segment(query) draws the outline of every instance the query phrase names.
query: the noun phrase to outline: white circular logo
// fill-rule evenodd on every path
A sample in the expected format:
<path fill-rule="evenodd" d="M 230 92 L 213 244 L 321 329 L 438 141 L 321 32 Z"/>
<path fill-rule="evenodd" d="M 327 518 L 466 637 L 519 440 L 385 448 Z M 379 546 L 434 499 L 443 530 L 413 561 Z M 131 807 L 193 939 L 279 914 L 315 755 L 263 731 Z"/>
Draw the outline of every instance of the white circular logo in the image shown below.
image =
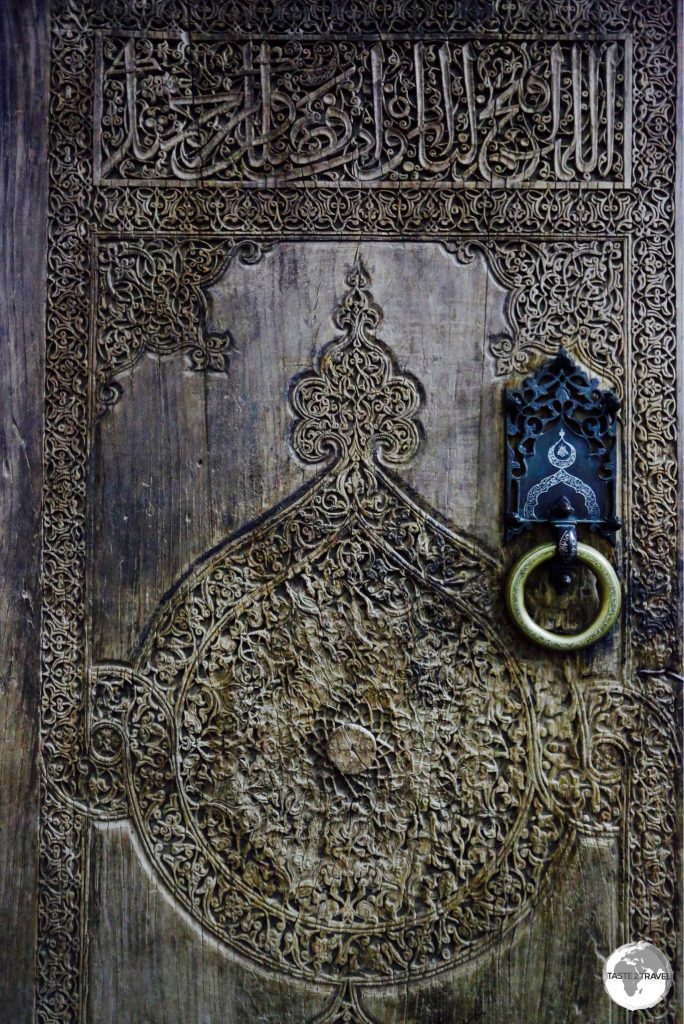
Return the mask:
<path fill-rule="evenodd" d="M 670 963 L 665 954 L 652 944 L 646 941 L 625 944 L 616 949 L 606 961 L 603 973 L 603 980 L 605 988 L 612 1000 L 620 1006 L 630 1010 L 646 1009 L 655 1005 L 665 997 L 672 983 L 673 975 Z"/>

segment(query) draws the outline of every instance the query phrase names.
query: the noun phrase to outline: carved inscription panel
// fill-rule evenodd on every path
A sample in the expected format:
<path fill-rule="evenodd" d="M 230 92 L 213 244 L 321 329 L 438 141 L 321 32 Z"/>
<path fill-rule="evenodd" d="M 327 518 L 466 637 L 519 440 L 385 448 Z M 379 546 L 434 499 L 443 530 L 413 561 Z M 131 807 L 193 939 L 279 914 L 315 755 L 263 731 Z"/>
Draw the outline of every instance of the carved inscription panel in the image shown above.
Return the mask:
<path fill-rule="evenodd" d="M 68 0 L 54 10 L 50 139 L 50 244 L 45 449 L 41 859 L 37 1005 L 40 1024 L 278 1021 L 290 1024 L 425 1024 L 429 1021 L 552 1021 L 613 1019 L 597 964 L 623 940 L 647 937 L 674 958 L 674 820 L 677 536 L 672 254 L 674 14 L 669 3 L 518 3 L 318 4 L 113 4 Z M 590 651 L 564 658 L 534 649 L 510 628 L 501 599 L 506 570 L 529 536 L 503 547 L 503 393 L 562 347 L 622 400 L 616 511 L 625 523 L 615 548 L 593 537 L 622 575 L 625 611 L 613 634 Z M 536 582 L 537 610 L 561 628 L 596 597 L 590 580 L 561 601 Z M 675 996 L 641 1020 L 676 1021 Z"/>
<path fill-rule="evenodd" d="M 310 181 L 372 185 L 385 180 L 398 184 L 452 183 L 462 185 L 629 185 L 631 39 L 590 42 L 555 39 L 500 41 L 451 39 L 439 42 L 400 38 L 378 41 L 299 40 L 284 38 L 264 42 L 103 36 L 98 45 L 98 99 L 101 110 L 94 173 L 103 182 L 161 184 L 170 180 L 193 182 L 208 180 L 263 186 Z"/>

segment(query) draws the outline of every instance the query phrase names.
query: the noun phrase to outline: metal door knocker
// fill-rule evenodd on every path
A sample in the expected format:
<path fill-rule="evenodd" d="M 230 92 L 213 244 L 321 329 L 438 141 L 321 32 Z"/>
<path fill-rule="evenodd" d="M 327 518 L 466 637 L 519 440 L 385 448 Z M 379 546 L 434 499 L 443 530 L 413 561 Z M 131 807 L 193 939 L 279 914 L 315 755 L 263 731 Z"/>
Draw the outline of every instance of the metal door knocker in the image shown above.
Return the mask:
<path fill-rule="evenodd" d="M 514 566 L 506 583 L 506 603 L 514 623 L 529 639 L 546 648 L 568 651 L 588 646 L 606 635 L 617 619 L 621 603 L 621 588 L 616 572 L 609 560 L 594 547 L 577 541 L 577 526 L 583 524 L 611 539 L 621 524 L 615 514 L 616 476 L 616 416 L 621 403 L 613 391 L 600 391 L 597 380 L 591 379 L 562 348 L 556 356 L 523 382 L 522 388 L 506 391 L 506 540 L 538 523 L 550 524 L 555 533 L 555 542 L 542 543 L 523 555 Z M 600 608 L 591 625 L 576 634 L 556 634 L 536 624 L 525 604 L 525 585 L 533 570 L 548 562 L 551 581 L 560 595 L 574 585 L 574 569 L 579 561 L 593 570 L 600 584 Z"/>

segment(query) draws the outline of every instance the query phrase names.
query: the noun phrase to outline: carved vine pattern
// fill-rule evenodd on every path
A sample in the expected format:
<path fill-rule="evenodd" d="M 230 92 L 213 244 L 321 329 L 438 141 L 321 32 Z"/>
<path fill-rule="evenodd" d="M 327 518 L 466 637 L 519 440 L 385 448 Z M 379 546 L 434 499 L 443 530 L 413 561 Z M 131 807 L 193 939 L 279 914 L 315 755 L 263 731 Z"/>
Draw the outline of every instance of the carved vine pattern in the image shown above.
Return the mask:
<path fill-rule="evenodd" d="M 419 445 L 420 386 L 409 374 L 399 372 L 389 349 L 376 334 L 382 316 L 368 289 L 368 273 L 357 260 L 333 322 L 342 333 L 321 350 L 313 369 L 293 379 L 291 447 L 300 459 L 325 466 L 325 473 L 247 533 L 241 532 L 193 569 L 159 610 L 129 666 L 105 665 L 93 669 L 89 727 L 92 766 L 84 780 L 92 814 L 109 818 L 131 815 L 150 858 L 176 898 L 209 929 L 246 955 L 304 977 L 341 980 L 341 989 L 322 1019 L 366 1021 L 354 984 L 433 974 L 490 943 L 541 894 L 552 865 L 565 855 L 573 829 L 615 832 L 623 804 L 623 782 L 572 679 L 531 678 L 510 655 L 510 640 L 496 635 L 489 623 L 500 620 L 498 566 L 476 543 L 439 525 L 430 512 L 414 503 L 380 466 L 408 463 Z M 360 732 L 373 747 L 367 762 L 337 764 L 335 737 L 350 745 Z"/>
<path fill-rule="evenodd" d="M 421 189 L 419 183 L 398 193 L 387 185 L 372 189 L 320 186 L 307 190 L 284 186 L 270 190 L 218 187 L 208 183 L 190 197 L 187 188 L 167 186 L 133 191 L 129 188 L 99 187 L 93 198 L 94 212 L 99 224 L 134 233 L 175 231 L 254 236 L 257 231 L 260 237 L 286 233 L 303 237 L 370 234 L 389 238 L 404 237 L 445 239 L 461 235 L 532 234 L 628 232 L 641 216 L 633 192 L 553 189 L 485 190 L 442 188 Z"/>
<path fill-rule="evenodd" d="M 229 330 L 211 331 L 206 323 L 207 307 L 205 289 L 235 262 L 247 265 L 257 263 L 270 246 L 256 241 L 241 240 L 230 246 L 225 240 L 161 238 L 146 240 L 102 240 L 97 248 L 98 288 L 97 322 L 95 346 L 95 372 L 98 406 L 102 409 L 116 403 L 122 388 L 116 377 L 134 366 L 146 351 L 160 356 L 185 350 L 191 369 L 227 372 L 234 339 Z"/>
<path fill-rule="evenodd" d="M 106 6 L 80 0 L 63 0 L 52 6 L 48 314 L 46 388 L 41 746 L 45 770 L 41 796 L 37 1020 L 50 1024 L 79 1020 L 81 952 L 82 816 L 73 808 L 94 802 L 88 786 L 101 783 L 101 764 L 93 774 L 82 744 L 85 686 L 84 659 L 85 487 L 91 258 L 87 234 L 93 219 L 102 233 L 221 232 L 227 237 L 284 234 L 306 237 L 346 234 L 447 238 L 458 233 L 486 236 L 498 231 L 521 236 L 565 231 L 633 233 L 632 270 L 632 529 L 631 639 L 636 660 L 655 669 L 676 661 L 676 471 L 673 192 L 676 71 L 674 9 L 668 1 L 637 5 L 611 0 L 576 0 L 561 7 L 551 0 L 509 3 L 371 3 L 345 8 L 325 2 L 288 4 L 286 23 L 272 4 L 230 4 L 230 26 L 223 3 L 191 5 L 175 0 L 141 8 L 120 0 Z M 184 30 L 191 24 L 201 31 L 318 32 L 323 22 L 343 36 L 351 32 L 536 32 L 540 26 L 559 33 L 633 31 L 633 191 L 462 190 L 409 188 L 399 194 L 392 189 L 266 189 L 257 196 L 235 188 L 159 188 L 154 191 L 111 187 L 91 190 L 93 27 Z M 614 781 L 616 810 L 626 764 L 630 781 L 628 875 L 633 935 L 646 934 L 674 959 L 674 808 L 671 782 L 676 763 L 671 681 L 666 674 L 641 675 L 635 684 L 594 684 L 588 693 L 557 698 L 558 716 L 544 703 L 540 734 L 554 737 L 543 770 L 566 794 L 577 794 L 598 769 L 587 770 L 587 737 L 581 738 L 581 722 L 597 730 L 595 760 Z M 575 777 L 554 769 L 558 741 L 577 753 Z M 668 1008 L 638 1013 L 639 1020 L 676 1020 L 673 1001 Z M 600 807 L 603 785 L 594 789 L 594 804 Z M 586 363 L 603 374 L 592 355 Z"/>
<path fill-rule="evenodd" d="M 594 367 L 624 393 L 624 286 L 625 268 L 624 245 L 620 240 L 602 240 L 536 243 L 528 241 L 488 240 L 484 242 L 447 243 L 446 249 L 462 262 L 469 262 L 478 251 L 484 255 L 497 281 L 510 291 L 505 308 L 513 330 L 490 339 L 489 350 L 495 361 L 497 375 L 506 376 L 528 371 L 534 357 L 554 355 L 562 345 L 580 361 Z"/>

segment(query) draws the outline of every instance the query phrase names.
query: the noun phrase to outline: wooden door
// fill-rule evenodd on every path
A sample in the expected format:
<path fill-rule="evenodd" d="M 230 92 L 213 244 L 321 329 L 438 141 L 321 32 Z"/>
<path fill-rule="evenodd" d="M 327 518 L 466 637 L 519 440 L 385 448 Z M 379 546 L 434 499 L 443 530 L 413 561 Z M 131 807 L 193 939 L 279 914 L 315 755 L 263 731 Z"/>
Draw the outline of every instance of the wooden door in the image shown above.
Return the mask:
<path fill-rule="evenodd" d="M 628 939 L 648 939 L 675 960 L 678 605 L 677 439 L 674 262 L 675 8 L 668 0 L 547 2 L 207 3 L 64 0 L 51 8 L 6 4 L 6 110 L 14 109 L 4 184 L 7 258 L 19 274 L 18 303 L 10 303 L 6 385 L 7 547 L 6 829 L 7 1021 L 160 1024 L 410 1024 L 624 1021 L 602 984 L 604 958 Z M 619 572 L 623 607 L 615 628 L 595 645 L 568 654 L 540 648 L 513 628 L 502 595 L 515 558 L 547 536 L 541 527 L 505 543 L 506 393 L 540 371 L 561 349 L 621 405 L 617 450 L 617 543 L 581 533 Z M 572 630 L 596 613 L 596 580 L 585 571 L 562 597 L 539 576 L 528 594 L 536 619 L 554 631 Z M 642 1020 L 678 1019 L 675 989 Z"/>

